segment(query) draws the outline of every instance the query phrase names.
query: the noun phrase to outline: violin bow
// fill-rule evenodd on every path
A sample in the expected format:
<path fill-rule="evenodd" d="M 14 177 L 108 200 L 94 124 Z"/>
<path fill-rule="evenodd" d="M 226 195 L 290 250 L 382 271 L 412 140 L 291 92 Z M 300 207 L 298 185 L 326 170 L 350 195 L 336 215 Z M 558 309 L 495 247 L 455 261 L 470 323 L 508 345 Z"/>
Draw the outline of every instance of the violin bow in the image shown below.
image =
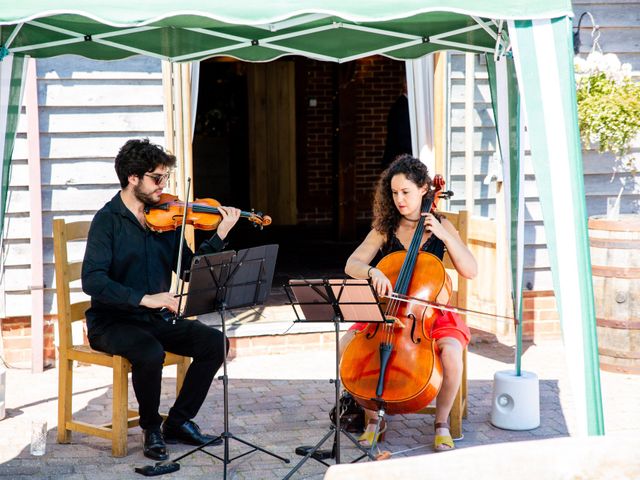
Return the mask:
<path fill-rule="evenodd" d="M 446 311 L 462 314 L 467 314 L 467 313 L 487 316 L 514 321 L 517 326 L 521 323 L 517 318 L 470 309 L 452 306 L 405 295 L 393 292 L 388 296 L 383 296 L 383 298 L 387 298 L 401 302 L 408 303 L 415 303 L 433 307 Z"/>
<path fill-rule="evenodd" d="M 178 255 L 177 266 L 176 272 L 177 276 L 174 295 L 176 296 L 180 295 L 178 310 L 176 316 L 180 315 L 180 309 L 182 301 L 182 297 L 181 293 L 184 288 L 184 279 L 182 279 L 182 289 L 177 288 L 180 285 L 182 274 L 181 270 L 183 250 L 185 239 L 186 234 L 185 230 L 187 214 L 187 208 L 184 208 L 182 221 L 180 242 Z M 191 182 L 191 178 L 187 176 L 186 194 L 185 198 L 189 198 Z M 177 292 L 180 290 L 180 294 Z M 174 321 L 175 324 L 175 318 Z"/>

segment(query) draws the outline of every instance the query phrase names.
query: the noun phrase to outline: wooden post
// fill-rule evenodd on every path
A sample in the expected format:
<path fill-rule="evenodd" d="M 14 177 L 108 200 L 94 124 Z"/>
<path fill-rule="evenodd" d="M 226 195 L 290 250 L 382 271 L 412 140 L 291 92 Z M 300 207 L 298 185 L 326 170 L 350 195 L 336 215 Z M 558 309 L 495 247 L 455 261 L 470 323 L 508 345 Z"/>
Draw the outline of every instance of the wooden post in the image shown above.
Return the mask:
<path fill-rule="evenodd" d="M 175 128 L 174 113 L 175 115 L 174 104 L 173 73 L 171 62 L 163 61 L 162 64 L 163 102 L 163 106 L 165 118 L 165 146 L 168 151 L 175 155 Z M 170 180 L 169 185 L 171 194 L 176 194 L 177 188 L 175 174 Z"/>
<path fill-rule="evenodd" d="M 170 190 L 172 194 L 178 195 L 180 199 L 185 199 L 186 192 L 185 187 L 187 178 L 192 178 L 193 172 L 191 123 L 191 81 L 190 68 L 189 64 L 176 64 L 163 62 L 163 87 L 165 95 L 165 138 L 167 149 L 177 157 L 177 164 L 174 177 L 170 183 Z M 193 249 L 195 244 L 193 227 L 187 227 L 185 234 L 186 241 Z M 189 195 L 189 201 L 194 200 L 193 185 Z"/>
<path fill-rule="evenodd" d="M 474 99 L 475 77 L 475 54 L 467 53 L 465 55 L 465 126 L 464 128 L 465 136 L 465 208 L 473 215 L 474 205 L 474 194 L 473 190 L 474 182 L 473 164 L 474 160 Z"/>
<path fill-rule="evenodd" d="M 192 116 L 191 101 L 191 83 L 190 64 L 187 63 L 178 65 L 181 71 L 181 82 L 182 124 L 182 128 L 180 132 L 182 140 L 182 159 L 184 178 L 192 178 L 188 201 L 194 201 L 194 195 L 193 168 L 192 143 L 192 131 L 191 120 Z M 185 231 L 185 238 L 187 243 L 195 250 L 195 235 L 193 226 L 188 226 Z"/>
<path fill-rule="evenodd" d="M 446 52 L 438 52 L 434 54 L 434 116 L 433 120 L 434 126 L 433 144 L 435 160 L 435 170 L 432 174 L 439 173 L 445 176 L 446 134 L 446 84 L 447 80 L 446 75 L 446 69 L 447 59 Z"/>
<path fill-rule="evenodd" d="M 31 252 L 31 349 L 32 373 L 41 373 L 44 368 L 44 303 L 43 248 L 41 178 L 41 170 L 39 116 L 37 89 L 36 60 L 30 57 L 28 63 L 24 94 L 27 122 L 27 132 L 30 208 L 31 238 L 30 242 Z"/>

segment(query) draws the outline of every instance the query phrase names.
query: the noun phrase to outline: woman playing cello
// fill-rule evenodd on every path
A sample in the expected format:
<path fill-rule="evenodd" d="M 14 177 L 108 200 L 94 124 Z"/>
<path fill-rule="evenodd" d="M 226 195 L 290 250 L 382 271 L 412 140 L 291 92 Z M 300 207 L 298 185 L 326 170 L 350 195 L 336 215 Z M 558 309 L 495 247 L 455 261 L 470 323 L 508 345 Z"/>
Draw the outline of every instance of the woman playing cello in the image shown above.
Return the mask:
<path fill-rule="evenodd" d="M 389 296 L 393 291 L 393 285 L 383 272 L 371 265 L 378 255 L 387 255 L 393 252 L 407 249 L 419 222 L 424 222 L 425 227 L 420 250 L 431 253 L 441 259 L 447 251 L 458 273 L 469 280 L 476 276 L 477 264 L 471 252 L 463 242 L 452 224 L 442 216 L 435 213 L 421 214 L 422 200 L 431 187 L 431 179 L 424 164 L 410 155 L 401 155 L 382 173 L 375 191 L 373 228 L 347 261 L 344 271 L 353 278 L 362 279 L 370 278 L 379 296 Z M 436 400 L 435 434 L 434 449 L 438 451 L 453 449 L 454 445 L 447 422 L 462 376 L 462 353 L 470 338 L 470 330 L 455 313 L 443 312 L 435 319 L 431 333 L 437 344 L 443 371 L 442 385 Z M 362 445 L 367 446 L 373 442 L 377 416 L 376 411 L 366 410 L 368 422 L 365 432 L 359 439 Z M 354 325 L 341 339 L 341 350 L 345 349 L 358 332 L 367 328 L 366 322 Z M 386 430 L 386 424 L 381 424 L 379 435 Z"/>

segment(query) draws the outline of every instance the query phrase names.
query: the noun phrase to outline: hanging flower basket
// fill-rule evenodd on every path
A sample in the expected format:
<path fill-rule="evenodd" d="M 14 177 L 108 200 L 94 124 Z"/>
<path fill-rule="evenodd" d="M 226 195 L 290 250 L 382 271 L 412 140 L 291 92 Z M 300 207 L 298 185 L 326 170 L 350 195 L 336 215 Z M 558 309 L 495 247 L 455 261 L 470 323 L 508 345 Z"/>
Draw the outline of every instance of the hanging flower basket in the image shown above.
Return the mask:
<path fill-rule="evenodd" d="M 599 152 L 610 152 L 628 169 L 635 173 L 638 169 L 633 158 L 628 155 L 632 142 L 640 131 L 640 84 L 633 82 L 631 78 L 631 67 L 629 63 L 622 64 L 615 54 L 603 54 L 598 51 L 592 51 L 585 60 L 576 56 L 574 63 L 576 75 L 579 125 L 583 146 L 588 149 L 596 145 Z"/>

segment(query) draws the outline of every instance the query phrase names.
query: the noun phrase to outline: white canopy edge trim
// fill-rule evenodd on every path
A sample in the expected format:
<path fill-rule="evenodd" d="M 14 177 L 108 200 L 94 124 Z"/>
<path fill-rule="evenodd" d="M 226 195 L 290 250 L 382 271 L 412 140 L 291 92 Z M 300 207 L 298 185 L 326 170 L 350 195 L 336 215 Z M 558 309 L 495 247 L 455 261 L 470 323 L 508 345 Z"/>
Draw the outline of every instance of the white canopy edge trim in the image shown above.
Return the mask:
<path fill-rule="evenodd" d="M 180 16 L 196 16 L 234 25 L 260 26 L 282 22 L 301 16 L 320 15 L 338 17 L 347 21 L 360 22 L 381 22 L 413 17 L 422 14 L 434 12 L 445 12 L 478 17 L 495 18 L 494 13 L 480 10 L 469 10 L 444 7 L 446 8 L 425 8 L 400 12 L 396 14 L 377 17 L 356 15 L 335 10 L 315 9 L 308 9 L 296 10 L 288 13 L 250 21 L 244 18 L 234 18 L 216 15 L 196 10 L 177 10 L 161 15 L 155 16 L 143 21 L 126 23 L 112 21 L 84 11 L 71 9 L 47 10 L 31 15 L 10 20 L 0 21 L 0 25 L 13 25 L 21 23 L 30 22 L 39 18 L 45 18 L 60 15 L 76 15 L 90 19 L 105 25 L 121 28 L 141 26 L 145 26 L 169 18 Z M 575 15 L 572 10 L 557 9 L 534 15 L 523 16 L 519 15 L 500 15 L 500 18 L 507 20 L 531 20 L 557 18 L 566 16 L 571 18 Z"/>
<path fill-rule="evenodd" d="M 340 63 L 340 59 L 321 55 L 314 55 L 310 52 L 283 47 L 279 47 L 283 54 L 273 56 L 266 59 L 247 60 L 232 53 L 228 54 L 225 54 L 225 56 L 244 62 L 255 63 L 268 63 L 281 58 L 284 58 L 291 54 L 300 55 L 313 60 L 328 61 L 338 63 Z M 194 53 L 191 61 L 199 61 L 207 59 L 197 57 L 198 52 Z M 384 55 L 387 57 L 396 59 L 389 55 Z M 190 59 L 180 60 L 185 61 Z M 170 61 L 173 59 L 167 59 Z"/>

